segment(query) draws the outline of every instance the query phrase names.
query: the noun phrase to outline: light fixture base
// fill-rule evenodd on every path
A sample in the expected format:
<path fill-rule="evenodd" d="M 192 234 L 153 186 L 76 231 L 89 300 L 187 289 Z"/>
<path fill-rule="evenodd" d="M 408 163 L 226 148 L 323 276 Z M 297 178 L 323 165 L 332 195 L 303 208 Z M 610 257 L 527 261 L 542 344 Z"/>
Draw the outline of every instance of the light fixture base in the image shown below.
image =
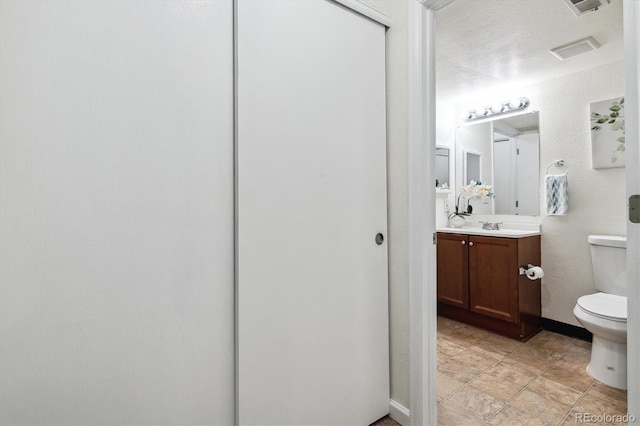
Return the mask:
<path fill-rule="evenodd" d="M 529 106 L 529 99 L 525 97 L 521 97 L 498 103 L 491 105 L 473 109 L 468 111 L 465 121 L 473 121 L 519 111 L 524 110 Z"/>

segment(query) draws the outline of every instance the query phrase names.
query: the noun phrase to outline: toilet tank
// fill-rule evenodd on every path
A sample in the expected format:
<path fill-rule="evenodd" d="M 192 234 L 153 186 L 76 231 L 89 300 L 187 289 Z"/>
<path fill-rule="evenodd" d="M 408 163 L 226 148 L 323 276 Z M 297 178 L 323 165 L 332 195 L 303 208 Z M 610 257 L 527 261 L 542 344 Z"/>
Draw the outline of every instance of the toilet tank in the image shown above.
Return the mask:
<path fill-rule="evenodd" d="M 590 235 L 587 240 L 591 246 L 591 256 L 592 260 L 595 284 L 595 288 L 602 292 L 623 296 L 627 296 L 626 257 L 626 237 L 619 236 L 597 235 Z"/>

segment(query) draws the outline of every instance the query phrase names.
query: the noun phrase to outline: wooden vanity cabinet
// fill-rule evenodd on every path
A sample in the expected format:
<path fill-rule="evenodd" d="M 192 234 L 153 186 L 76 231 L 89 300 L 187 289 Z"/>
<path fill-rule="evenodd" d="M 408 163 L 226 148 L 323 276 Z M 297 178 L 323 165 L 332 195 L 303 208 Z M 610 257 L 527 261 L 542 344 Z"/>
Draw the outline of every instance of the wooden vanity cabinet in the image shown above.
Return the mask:
<path fill-rule="evenodd" d="M 519 268 L 529 264 L 540 265 L 540 235 L 518 238 L 482 236 L 448 233 L 437 233 L 437 273 L 438 311 L 439 315 L 493 331 L 520 340 L 526 340 L 540 330 L 541 307 L 540 280 L 530 280 L 524 275 L 519 275 Z"/>
<path fill-rule="evenodd" d="M 438 302 L 444 303 L 464 309 L 469 309 L 469 291 L 468 272 L 469 266 L 468 236 L 459 234 L 439 233 L 437 236 L 437 292 Z"/>

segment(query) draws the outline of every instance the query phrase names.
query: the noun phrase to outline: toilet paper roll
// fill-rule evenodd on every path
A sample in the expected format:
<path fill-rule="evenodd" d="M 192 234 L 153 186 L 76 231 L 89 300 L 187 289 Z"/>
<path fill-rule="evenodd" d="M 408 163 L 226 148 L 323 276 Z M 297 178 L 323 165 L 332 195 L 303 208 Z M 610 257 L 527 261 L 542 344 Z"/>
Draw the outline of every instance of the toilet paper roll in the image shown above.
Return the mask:
<path fill-rule="evenodd" d="M 526 274 L 527 278 L 531 279 L 529 280 L 534 280 L 542 278 L 544 275 L 543 269 L 539 266 L 535 266 L 528 269 L 527 268 Z"/>

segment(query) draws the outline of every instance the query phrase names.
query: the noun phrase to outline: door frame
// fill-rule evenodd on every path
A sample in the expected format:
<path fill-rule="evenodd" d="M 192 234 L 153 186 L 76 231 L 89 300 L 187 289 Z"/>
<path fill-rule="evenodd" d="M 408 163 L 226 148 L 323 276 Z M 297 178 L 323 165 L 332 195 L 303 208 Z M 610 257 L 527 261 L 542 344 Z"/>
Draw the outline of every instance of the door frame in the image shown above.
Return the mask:
<path fill-rule="evenodd" d="M 408 5 L 408 36 L 409 148 L 409 296 L 409 300 L 410 425 L 437 425 L 436 302 L 435 249 L 431 240 L 435 230 L 435 194 L 428 182 L 433 182 L 435 139 L 435 12 L 454 0 L 411 0 Z M 640 91 L 638 81 L 640 74 L 640 2 L 633 0 L 624 0 L 624 58 L 626 113 L 627 151 L 627 196 L 640 193 Z M 640 280 L 640 269 L 637 260 L 640 255 L 640 225 L 627 221 L 627 248 L 629 288 L 628 297 L 628 413 L 640 418 L 640 291 L 637 285 Z"/>
<path fill-rule="evenodd" d="M 410 425 L 437 425 L 437 412 L 436 313 L 437 309 L 435 247 L 435 192 L 432 185 L 426 183 L 434 181 L 436 135 L 435 129 L 435 12 L 454 0 L 411 0 L 408 4 L 408 121 L 409 125 L 408 158 L 409 169 L 408 176 L 409 279 L 409 378 L 410 384 L 409 419 Z"/>
<path fill-rule="evenodd" d="M 626 117 L 625 130 L 627 135 L 626 152 L 626 185 L 627 197 L 633 194 L 640 194 L 640 86 L 638 81 L 640 77 L 640 2 L 633 0 L 624 0 L 623 5 L 624 37 L 624 57 Z M 628 414 L 640 419 L 640 290 L 638 286 L 640 279 L 640 268 L 637 261 L 640 256 L 640 224 L 635 224 L 627 220 L 627 246 L 628 316 L 627 354 L 628 362 L 627 370 L 628 384 Z"/>

